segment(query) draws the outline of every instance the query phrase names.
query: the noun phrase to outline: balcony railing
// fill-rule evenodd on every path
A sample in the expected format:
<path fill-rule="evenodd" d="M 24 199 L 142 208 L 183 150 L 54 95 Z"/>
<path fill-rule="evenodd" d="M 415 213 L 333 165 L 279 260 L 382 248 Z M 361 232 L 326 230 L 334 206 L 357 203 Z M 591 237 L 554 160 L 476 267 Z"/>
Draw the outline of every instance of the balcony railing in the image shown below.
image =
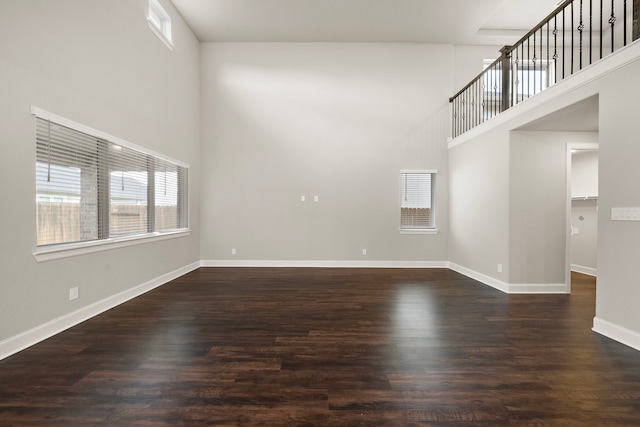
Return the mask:
<path fill-rule="evenodd" d="M 640 12 L 640 0 L 566 0 L 555 10 L 516 43 L 501 49 L 501 56 L 450 99 L 453 115 L 453 137 L 458 136 L 517 104 L 636 40 L 639 34 L 638 23 Z"/>

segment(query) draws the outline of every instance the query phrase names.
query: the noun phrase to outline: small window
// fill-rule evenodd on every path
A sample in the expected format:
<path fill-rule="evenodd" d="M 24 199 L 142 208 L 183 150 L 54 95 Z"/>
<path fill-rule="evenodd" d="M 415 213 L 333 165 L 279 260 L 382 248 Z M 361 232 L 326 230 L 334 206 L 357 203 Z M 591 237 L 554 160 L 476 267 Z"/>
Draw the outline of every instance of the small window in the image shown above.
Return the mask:
<path fill-rule="evenodd" d="M 172 42 L 171 19 L 169 15 L 161 5 L 158 0 L 149 0 L 148 7 L 148 15 L 147 17 L 150 28 L 156 33 L 169 49 L 172 49 Z"/>
<path fill-rule="evenodd" d="M 400 230 L 410 232 L 435 231 L 435 212 L 434 199 L 435 178 L 437 171 L 427 170 L 412 170 L 410 171 L 401 171 L 401 212 Z"/>

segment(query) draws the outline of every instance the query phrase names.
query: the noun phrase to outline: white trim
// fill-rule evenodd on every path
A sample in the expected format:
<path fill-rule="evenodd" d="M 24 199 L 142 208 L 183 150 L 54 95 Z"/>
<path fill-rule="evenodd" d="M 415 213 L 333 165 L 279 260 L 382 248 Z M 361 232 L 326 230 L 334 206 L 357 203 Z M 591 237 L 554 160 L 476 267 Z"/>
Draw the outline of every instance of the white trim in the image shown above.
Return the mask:
<path fill-rule="evenodd" d="M 577 272 L 582 274 L 589 275 L 595 277 L 597 277 L 597 268 L 588 267 L 575 264 L 571 264 L 571 271 Z"/>
<path fill-rule="evenodd" d="M 450 269 L 482 283 L 505 293 L 509 293 L 509 285 L 506 283 L 499 280 L 475 271 L 457 264 L 449 262 L 449 267 Z"/>
<path fill-rule="evenodd" d="M 548 103 L 556 101 L 560 97 L 573 92 L 607 75 L 640 59 L 640 43 L 631 43 L 610 54 L 601 60 L 599 60 L 539 93 L 523 101 L 494 117 L 454 138 L 448 140 L 448 148 L 450 149 L 468 142 L 489 131 L 523 116 L 528 116 L 531 111 Z M 598 94 L 594 91 L 593 95 Z"/>
<path fill-rule="evenodd" d="M 418 235 L 423 234 L 431 234 L 431 235 L 440 233 L 438 232 L 440 231 L 436 228 L 426 228 L 422 229 L 414 228 L 416 229 L 404 228 L 405 229 L 401 228 L 399 230 L 400 234 L 409 234 L 407 235 L 414 234 Z"/>
<path fill-rule="evenodd" d="M 0 342 L 0 360 L 51 337 L 65 330 L 145 293 L 200 267 L 200 262 L 195 262 L 186 266 L 160 276 L 147 282 L 101 300 L 38 326 Z"/>
<path fill-rule="evenodd" d="M 151 155 L 160 159 L 168 161 L 175 164 L 186 168 L 190 168 L 189 164 L 169 157 L 127 141 L 123 139 L 66 118 L 34 106 L 31 106 L 31 114 L 35 116 L 43 119 L 52 121 L 58 124 L 92 136 L 98 138 L 103 139 L 115 144 L 120 145 L 147 155 Z"/>
<path fill-rule="evenodd" d="M 601 319 L 596 316 L 593 322 L 593 331 L 618 342 L 640 351 L 640 333 L 634 331 Z"/>
<path fill-rule="evenodd" d="M 164 34 L 159 30 L 157 28 L 148 18 L 148 25 L 149 27 L 152 31 L 163 43 L 170 51 L 173 51 L 173 46 L 172 42 L 168 40 Z"/>
<path fill-rule="evenodd" d="M 324 261 L 314 260 L 204 260 L 200 262 L 202 267 L 278 267 L 301 268 L 448 268 L 449 264 L 447 261 L 348 261 L 328 260 Z"/>
<path fill-rule="evenodd" d="M 411 174 L 420 174 L 420 173 L 424 174 L 429 173 L 434 174 L 438 174 L 438 170 L 436 169 L 401 169 L 400 171 L 401 175 L 402 173 Z"/>
<path fill-rule="evenodd" d="M 516 284 L 508 284 L 508 293 L 511 294 L 567 294 L 566 283 L 545 283 L 523 284 L 518 283 Z"/>
<path fill-rule="evenodd" d="M 176 238 L 190 236 L 191 232 L 188 229 L 168 232 L 158 232 L 140 235 L 126 236 L 121 238 L 105 239 L 74 243 L 68 243 L 56 245 L 39 247 L 32 253 L 37 262 L 43 262 L 71 257 L 103 251 L 141 244 L 154 242 Z"/>
<path fill-rule="evenodd" d="M 566 294 L 566 288 L 564 283 L 552 284 L 513 284 L 507 283 L 457 264 L 449 262 L 449 267 L 450 269 L 498 290 L 508 294 Z"/>

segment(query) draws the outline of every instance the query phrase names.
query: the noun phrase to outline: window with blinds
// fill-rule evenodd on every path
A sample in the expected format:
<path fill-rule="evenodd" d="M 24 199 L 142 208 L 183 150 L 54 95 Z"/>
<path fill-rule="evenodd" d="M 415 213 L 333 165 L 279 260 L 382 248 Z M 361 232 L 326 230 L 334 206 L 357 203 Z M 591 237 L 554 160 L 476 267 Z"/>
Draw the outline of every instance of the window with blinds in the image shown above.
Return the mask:
<path fill-rule="evenodd" d="M 401 219 L 400 230 L 426 230 L 435 228 L 434 201 L 434 197 L 435 171 L 401 171 Z"/>
<path fill-rule="evenodd" d="M 93 135 L 36 115 L 36 181 L 37 245 L 42 246 L 102 240 L 174 231 L 187 228 L 187 189 L 188 167 L 126 145 L 112 142 L 104 137 Z"/>

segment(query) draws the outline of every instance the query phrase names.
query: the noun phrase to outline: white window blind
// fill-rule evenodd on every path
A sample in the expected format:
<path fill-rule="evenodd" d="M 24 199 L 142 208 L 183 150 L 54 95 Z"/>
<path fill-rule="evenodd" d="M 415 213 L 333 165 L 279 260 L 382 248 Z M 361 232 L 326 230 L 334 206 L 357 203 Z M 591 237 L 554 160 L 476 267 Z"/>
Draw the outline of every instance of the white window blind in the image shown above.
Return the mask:
<path fill-rule="evenodd" d="M 434 228 L 434 197 L 433 186 L 435 179 L 435 172 L 401 172 L 401 230 L 422 229 L 427 229 Z"/>
<path fill-rule="evenodd" d="M 133 236 L 183 229 L 187 227 L 187 184 L 188 168 L 137 149 L 117 144 L 41 117 L 36 117 L 36 196 L 37 218 L 37 246 L 43 246 Z"/>

